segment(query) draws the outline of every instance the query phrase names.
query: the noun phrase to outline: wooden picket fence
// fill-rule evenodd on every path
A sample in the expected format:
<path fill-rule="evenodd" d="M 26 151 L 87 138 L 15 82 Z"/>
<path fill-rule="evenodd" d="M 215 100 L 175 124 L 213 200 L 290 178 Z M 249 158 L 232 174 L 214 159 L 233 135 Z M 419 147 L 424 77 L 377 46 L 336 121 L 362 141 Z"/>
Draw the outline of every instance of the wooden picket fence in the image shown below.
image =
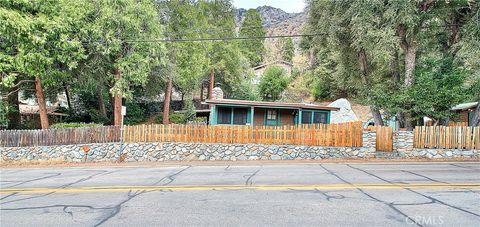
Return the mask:
<path fill-rule="evenodd" d="M 369 131 L 376 132 L 376 151 L 389 152 L 393 151 L 393 128 L 392 128 L 388 126 L 369 126 L 364 130 Z"/>
<path fill-rule="evenodd" d="M 448 126 L 464 126 L 464 127 L 468 126 L 468 122 L 456 122 L 450 121 L 449 123 L 448 121 Z"/>
<path fill-rule="evenodd" d="M 244 143 L 267 144 L 289 144 L 319 146 L 354 147 L 362 146 L 362 126 L 361 122 L 351 122 L 353 123 L 331 124 L 324 124 L 289 126 L 235 126 L 217 125 L 213 126 L 203 125 L 163 125 L 159 124 L 124 126 L 123 138 L 124 142 L 128 143 L 137 142 L 186 142 L 209 143 Z M 6 147 L 39 146 L 94 143 L 99 143 L 116 142 L 120 141 L 120 127 L 110 126 L 95 127 L 72 128 L 37 130 L 8 130 L 0 131 L 0 146 Z"/>
<path fill-rule="evenodd" d="M 393 151 L 393 130 L 391 127 L 385 126 L 376 126 L 376 151 L 390 152 Z"/>
<path fill-rule="evenodd" d="M 451 126 L 421 126 L 415 128 L 414 133 L 414 147 L 417 148 L 445 149 L 476 149 L 480 150 L 480 127 Z"/>
<path fill-rule="evenodd" d="M 217 125 L 213 126 L 203 125 L 144 125 L 126 126 L 124 130 L 124 138 L 125 142 L 186 142 L 211 143 L 238 143 L 243 144 L 247 143 L 264 144 L 288 144 L 318 146 L 353 147 L 358 147 L 362 146 L 362 122 L 351 122 L 353 123 L 329 124 L 318 124 L 290 126 L 235 126 Z"/>
<path fill-rule="evenodd" d="M 67 128 L 36 130 L 4 130 L 0 131 L 0 147 L 11 147 L 34 146 L 66 145 L 71 144 L 100 143 L 116 142 L 120 140 L 120 127 L 116 126 L 102 126 L 100 127 Z"/>

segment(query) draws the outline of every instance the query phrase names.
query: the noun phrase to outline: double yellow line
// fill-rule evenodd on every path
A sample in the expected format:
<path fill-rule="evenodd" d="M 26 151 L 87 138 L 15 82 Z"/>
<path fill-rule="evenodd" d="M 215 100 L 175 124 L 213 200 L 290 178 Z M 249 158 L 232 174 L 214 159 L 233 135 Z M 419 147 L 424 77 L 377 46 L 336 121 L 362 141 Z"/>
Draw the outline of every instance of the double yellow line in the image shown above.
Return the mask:
<path fill-rule="evenodd" d="M 466 189 L 480 189 L 480 183 L 467 183 L 441 184 L 435 183 L 437 184 L 319 184 L 297 185 L 189 185 L 167 186 L 111 186 L 89 187 L 61 188 L 16 188 L 0 189 L 0 194 L 20 193 L 24 194 L 45 193 L 55 192 L 56 193 L 90 193 L 113 192 L 138 191 L 198 191 L 221 190 L 316 190 L 331 190 L 354 189 L 387 189 L 385 190 L 410 188 L 411 189 L 453 189 L 457 188 Z"/>

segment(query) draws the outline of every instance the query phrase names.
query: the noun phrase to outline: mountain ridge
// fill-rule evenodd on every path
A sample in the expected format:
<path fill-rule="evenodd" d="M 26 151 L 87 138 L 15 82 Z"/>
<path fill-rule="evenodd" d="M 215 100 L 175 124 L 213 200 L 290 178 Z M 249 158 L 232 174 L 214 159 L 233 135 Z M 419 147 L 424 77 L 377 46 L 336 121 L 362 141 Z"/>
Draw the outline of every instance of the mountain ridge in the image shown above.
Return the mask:
<path fill-rule="evenodd" d="M 300 16 L 304 16 L 305 12 L 304 11 L 299 13 L 288 13 L 281 9 L 270 6 L 264 5 L 265 6 L 260 6 L 256 8 L 255 8 L 260 14 L 262 19 L 262 23 L 263 27 L 267 28 L 267 29 L 278 24 L 289 20 Z M 242 8 L 238 8 L 236 11 L 236 22 L 237 26 L 240 26 L 244 18 L 244 16 L 248 9 Z"/>

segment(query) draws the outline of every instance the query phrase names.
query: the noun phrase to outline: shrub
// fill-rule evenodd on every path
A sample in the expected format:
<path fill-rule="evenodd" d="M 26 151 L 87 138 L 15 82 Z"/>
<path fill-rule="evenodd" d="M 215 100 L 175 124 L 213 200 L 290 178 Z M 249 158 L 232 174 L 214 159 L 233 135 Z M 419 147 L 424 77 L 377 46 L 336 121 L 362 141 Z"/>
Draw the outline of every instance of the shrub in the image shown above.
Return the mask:
<path fill-rule="evenodd" d="M 261 80 L 259 84 L 259 92 L 263 99 L 266 100 L 274 101 L 279 99 L 282 92 L 287 88 L 288 84 L 287 72 L 284 69 L 277 66 L 269 66 L 265 71 L 262 76 Z"/>
<path fill-rule="evenodd" d="M 187 122 L 187 118 L 186 114 L 182 113 L 172 113 L 169 115 L 169 119 L 170 123 L 175 124 L 184 124 Z M 163 122 L 163 113 L 161 113 L 155 118 L 155 122 L 159 124 L 162 124 Z"/>
<path fill-rule="evenodd" d="M 137 124 L 145 120 L 145 111 L 139 104 L 135 103 L 126 103 L 127 113 L 124 119 L 124 124 L 128 125 L 132 125 Z"/>
<path fill-rule="evenodd" d="M 175 124 L 185 124 L 187 121 L 187 116 L 185 114 L 181 113 L 173 113 L 169 115 L 169 119 L 170 123 Z"/>
<path fill-rule="evenodd" d="M 75 122 L 70 122 L 68 123 L 59 123 L 51 125 L 50 128 L 67 128 L 84 127 L 92 127 L 103 126 L 100 124 L 91 123 Z"/>
<path fill-rule="evenodd" d="M 160 124 L 164 123 L 163 122 L 163 113 L 160 113 L 160 114 L 156 116 L 155 121 L 155 123 Z"/>

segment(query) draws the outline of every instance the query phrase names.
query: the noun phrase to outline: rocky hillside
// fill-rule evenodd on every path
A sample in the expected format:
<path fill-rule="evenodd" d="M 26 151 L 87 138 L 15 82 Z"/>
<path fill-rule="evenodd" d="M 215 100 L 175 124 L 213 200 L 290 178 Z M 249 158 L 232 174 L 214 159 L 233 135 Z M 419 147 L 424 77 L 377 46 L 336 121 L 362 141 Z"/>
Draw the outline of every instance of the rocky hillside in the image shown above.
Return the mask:
<path fill-rule="evenodd" d="M 263 25 L 267 30 L 267 35 L 283 35 L 302 34 L 302 28 L 305 22 L 306 16 L 306 12 L 296 13 L 288 13 L 279 8 L 275 8 L 270 6 L 263 6 L 255 8 L 259 11 L 262 18 Z M 276 60 L 280 58 L 280 44 L 279 39 L 266 39 L 265 45 L 267 52 L 265 58 L 265 62 Z M 238 26 L 240 26 L 245 14 L 247 10 L 242 8 L 237 9 L 236 20 Z M 301 38 L 294 38 L 294 42 L 298 51 L 298 45 Z"/>
<path fill-rule="evenodd" d="M 260 6 L 262 7 L 257 7 L 256 9 L 260 14 L 262 18 L 264 28 L 269 28 L 272 26 L 274 26 L 279 23 L 287 21 L 300 15 L 304 13 L 288 13 L 282 10 L 283 9 L 276 8 L 269 6 Z M 236 19 L 237 25 L 240 25 L 243 20 L 245 14 L 247 10 L 242 8 L 238 9 L 237 10 Z"/>

